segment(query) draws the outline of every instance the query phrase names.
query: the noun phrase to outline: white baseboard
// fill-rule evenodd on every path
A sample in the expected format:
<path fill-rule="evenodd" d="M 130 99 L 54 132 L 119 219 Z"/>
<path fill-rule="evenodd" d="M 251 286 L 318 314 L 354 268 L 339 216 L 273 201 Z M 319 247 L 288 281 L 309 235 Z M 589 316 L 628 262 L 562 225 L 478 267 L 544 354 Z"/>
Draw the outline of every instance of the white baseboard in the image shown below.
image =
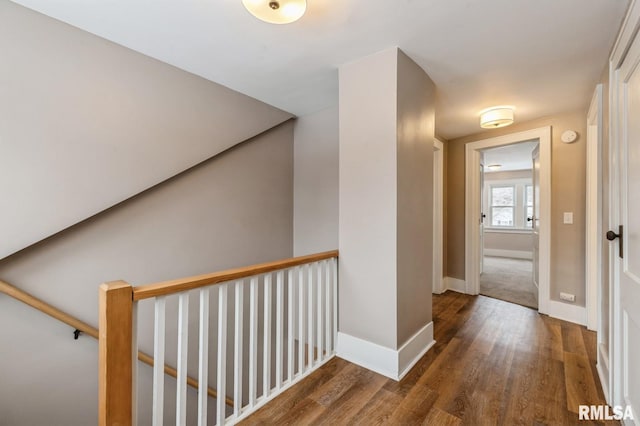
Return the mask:
<path fill-rule="evenodd" d="M 586 308 L 581 306 L 577 306 L 553 300 L 548 301 L 548 315 L 555 318 L 575 323 L 581 325 L 586 325 Z"/>
<path fill-rule="evenodd" d="M 396 380 L 402 379 L 422 356 L 435 344 L 433 337 L 433 322 L 430 322 L 414 335 L 398 350 L 391 349 L 338 331 L 337 347 L 336 352 L 339 357 L 390 378 Z"/>
<path fill-rule="evenodd" d="M 510 250 L 494 249 L 488 249 L 486 247 L 483 251 L 485 256 L 504 257 L 508 258 L 525 259 L 533 259 L 533 253 L 529 251 Z"/>
<path fill-rule="evenodd" d="M 398 380 L 402 379 L 429 349 L 436 343 L 434 337 L 433 322 L 431 321 L 404 343 L 398 351 L 398 372 L 399 370 Z"/>
<path fill-rule="evenodd" d="M 466 284 L 465 280 L 461 280 L 456 278 L 450 277 L 446 277 L 443 279 L 444 287 L 443 291 L 451 290 L 454 291 L 465 294 L 467 293 L 466 288 Z"/>
<path fill-rule="evenodd" d="M 609 371 L 608 354 L 604 353 L 603 345 L 599 345 L 597 359 L 596 368 L 600 381 L 601 385 L 607 404 L 611 404 L 609 392 Z"/>

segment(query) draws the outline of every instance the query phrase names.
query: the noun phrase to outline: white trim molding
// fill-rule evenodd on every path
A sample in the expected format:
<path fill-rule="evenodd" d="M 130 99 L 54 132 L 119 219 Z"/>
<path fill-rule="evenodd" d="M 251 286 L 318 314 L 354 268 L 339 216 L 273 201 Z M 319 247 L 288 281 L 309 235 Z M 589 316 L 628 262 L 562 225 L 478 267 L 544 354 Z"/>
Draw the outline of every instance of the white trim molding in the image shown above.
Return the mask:
<path fill-rule="evenodd" d="M 593 95 L 587 117 L 587 152 L 586 193 L 586 245 L 585 262 L 587 323 L 587 328 L 591 330 L 598 330 L 598 300 L 602 300 L 602 276 L 603 272 L 602 263 L 602 245 L 603 241 L 602 210 L 602 142 L 603 120 L 602 106 L 603 88 L 602 84 L 598 84 Z"/>
<path fill-rule="evenodd" d="M 551 206 L 551 126 L 539 128 L 472 142 L 465 145 L 466 174 L 465 179 L 465 270 L 466 294 L 479 294 L 480 288 L 480 265 L 481 257 L 479 222 L 481 200 L 480 187 L 480 161 L 481 151 L 489 148 L 513 144 L 526 141 L 538 140 L 540 145 L 540 205 L 539 264 L 538 270 L 539 284 L 539 313 L 548 314 L 550 298 Z"/>
<path fill-rule="evenodd" d="M 434 188 L 433 227 L 433 281 L 432 292 L 438 294 L 444 293 L 443 264 L 443 227 L 444 187 L 444 146 L 442 142 L 434 138 Z"/>
<path fill-rule="evenodd" d="M 598 345 L 596 369 L 598 373 L 605 398 L 606 403 L 612 406 L 611 395 L 609 389 L 609 384 L 610 372 L 608 352 L 603 344 Z"/>
<path fill-rule="evenodd" d="M 484 233 L 489 233 L 512 234 L 527 234 L 531 235 L 533 233 L 532 232 L 531 228 L 506 228 L 488 227 L 484 227 Z"/>
<path fill-rule="evenodd" d="M 489 256 L 509 258 L 518 259 L 532 259 L 533 255 L 532 251 L 509 250 L 497 249 L 492 249 L 484 248 L 484 256 Z"/>
<path fill-rule="evenodd" d="M 586 308 L 581 306 L 577 306 L 562 302 L 553 300 L 550 300 L 548 306 L 549 310 L 548 315 L 552 317 L 581 325 L 586 325 Z"/>
<path fill-rule="evenodd" d="M 430 322 L 415 334 L 401 347 L 397 351 L 338 331 L 336 355 L 348 361 L 397 381 L 402 379 L 428 350 L 432 348 L 435 343 L 433 336 L 433 322 Z"/>

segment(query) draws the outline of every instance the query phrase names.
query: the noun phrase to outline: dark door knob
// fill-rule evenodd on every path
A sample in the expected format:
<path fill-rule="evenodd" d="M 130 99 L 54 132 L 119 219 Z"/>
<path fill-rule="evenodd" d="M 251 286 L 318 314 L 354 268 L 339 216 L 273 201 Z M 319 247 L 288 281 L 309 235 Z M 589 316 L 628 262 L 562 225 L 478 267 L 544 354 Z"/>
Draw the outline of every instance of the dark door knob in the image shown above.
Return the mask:
<path fill-rule="evenodd" d="M 621 224 L 619 227 L 619 232 L 617 233 L 611 230 L 606 233 L 606 236 L 607 240 L 612 241 L 616 239 L 620 240 L 619 241 L 619 257 L 623 259 L 623 227 Z"/>
<path fill-rule="evenodd" d="M 533 217 L 527 217 L 527 222 L 531 222 L 533 219 Z"/>

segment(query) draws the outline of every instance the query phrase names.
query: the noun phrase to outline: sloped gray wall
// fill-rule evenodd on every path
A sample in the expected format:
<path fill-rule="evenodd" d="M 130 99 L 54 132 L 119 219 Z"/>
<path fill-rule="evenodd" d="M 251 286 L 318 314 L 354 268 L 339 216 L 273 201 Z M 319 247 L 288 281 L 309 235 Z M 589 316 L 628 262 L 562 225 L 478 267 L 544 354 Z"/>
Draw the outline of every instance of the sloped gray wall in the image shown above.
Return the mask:
<path fill-rule="evenodd" d="M 293 256 L 293 122 L 287 122 L 175 178 L 97 216 L 0 262 L 0 278 L 97 327 L 97 289 L 101 282 L 122 279 L 137 285 L 215 271 Z M 0 425 L 48 425 L 83 426 L 97 423 L 97 341 L 85 336 L 74 342 L 71 328 L 0 293 Z M 141 411 L 141 424 L 150 424 L 150 367 L 140 366 L 141 380 L 148 392 L 139 395 L 146 409 Z M 197 319 L 194 315 L 191 339 L 193 360 L 197 359 Z M 152 351 L 152 337 L 142 332 L 139 340 L 143 350 Z M 173 380 L 167 378 L 167 406 L 170 411 Z M 171 341 L 175 324 L 168 320 L 167 342 Z M 148 307 L 141 307 L 141 317 L 147 319 Z M 194 407 L 196 393 L 190 392 L 190 404 Z M 190 306 L 196 315 L 198 307 L 195 301 Z M 167 363 L 174 356 L 168 348 Z M 210 371 L 213 378 L 215 364 L 211 364 Z M 164 418 L 173 419 L 169 410 Z"/>

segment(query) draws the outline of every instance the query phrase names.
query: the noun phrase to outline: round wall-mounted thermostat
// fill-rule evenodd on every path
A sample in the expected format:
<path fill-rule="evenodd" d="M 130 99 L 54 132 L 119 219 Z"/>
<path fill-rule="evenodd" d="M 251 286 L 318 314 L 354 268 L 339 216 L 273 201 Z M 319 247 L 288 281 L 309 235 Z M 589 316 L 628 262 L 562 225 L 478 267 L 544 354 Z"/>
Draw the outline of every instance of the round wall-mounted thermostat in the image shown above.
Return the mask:
<path fill-rule="evenodd" d="M 561 138 L 562 142 L 566 143 L 570 143 L 574 142 L 577 138 L 577 134 L 575 131 L 571 130 L 566 130 L 568 131 L 563 132 L 561 136 Z"/>

